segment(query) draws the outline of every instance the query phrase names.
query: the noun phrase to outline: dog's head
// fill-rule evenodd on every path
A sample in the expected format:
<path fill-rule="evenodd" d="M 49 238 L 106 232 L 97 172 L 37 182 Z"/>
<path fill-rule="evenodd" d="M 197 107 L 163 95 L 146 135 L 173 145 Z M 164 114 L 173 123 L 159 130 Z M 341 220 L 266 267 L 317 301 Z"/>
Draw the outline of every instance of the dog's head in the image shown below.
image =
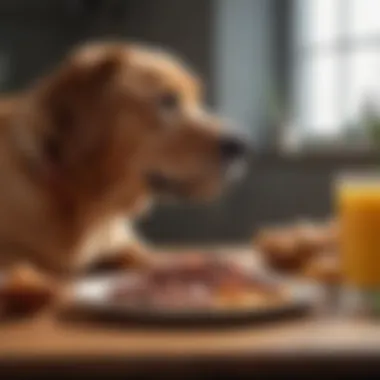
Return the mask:
<path fill-rule="evenodd" d="M 233 169 L 242 164 L 246 150 L 245 141 L 227 131 L 221 120 L 206 111 L 202 102 L 202 88 L 199 80 L 175 58 L 163 52 L 142 47 L 119 44 L 90 45 L 73 53 L 58 71 L 39 85 L 37 99 L 46 119 L 44 134 L 44 151 L 60 173 L 95 189 L 104 189 L 113 187 L 122 193 L 138 187 L 151 194 L 168 194 L 190 199 L 207 198 L 218 193 Z"/>

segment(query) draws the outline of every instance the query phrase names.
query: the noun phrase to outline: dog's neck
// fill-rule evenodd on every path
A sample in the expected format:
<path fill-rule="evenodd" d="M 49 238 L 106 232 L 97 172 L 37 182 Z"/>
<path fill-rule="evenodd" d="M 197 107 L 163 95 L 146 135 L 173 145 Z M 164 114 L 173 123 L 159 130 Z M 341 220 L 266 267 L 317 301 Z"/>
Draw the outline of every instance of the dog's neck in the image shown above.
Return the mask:
<path fill-rule="evenodd" d="M 89 164 L 78 162 L 78 170 L 71 171 L 60 164 L 55 155 L 54 149 L 43 126 L 47 123 L 41 117 L 39 113 L 35 113 L 36 106 L 28 106 L 28 102 L 22 102 L 11 109 L 7 118 L 7 123 L 9 131 L 10 141 L 18 152 L 16 156 L 21 169 L 30 182 L 35 183 L 38 190 L 46 193 L 48 198 L 61 212 L 67 219 L 69 223 L 87 223 L 88 219 L 107 217 L 122 213 L 129 215 L 139 213 L 145 209 L 151 198 L 144 184 L 139 183 L 134 174 L 130 173 L 130 180 L 123 179 L 125 185 L 119 186 L 118 172 L 112 173 L 111 169 L 116 166 L 111 163 L 104 164 L 101 153 Z"/>
<path fill-rule="evenodd" d="M 24 126 L 18 124 L 13 122 L 10 129 L 11 140 L 16 147 L 19 154 L 19 163 L 25 173 L 31 181 L 35 182 L 37 186 L 47 193 L 57 206 L 65 213 L 73 217 L 78 214 L 82 215 L 86 214 L 114 212 L 116 213 L 125 212 L 126 214 L 135 213 L 136 208 L 140 210 L 140 205 L 145 204 L 149 197 L 141 186 L 132 182 L 126 194 L 123 194 L 124 201 L 122 205 L 112 204 L 112 200 L 121 196 L 120 191 L 111 183 L 107 183 L 107 180 L 94 176 L 91 181 L 85 180 L 81 182 L 81 178 L 76 174 L 74 179 L 58 165 L 49 153 L 49 149 L 44 149 L 43 142 L 39 144 L 33 144 L 33 142 L 25 132 Z"/>

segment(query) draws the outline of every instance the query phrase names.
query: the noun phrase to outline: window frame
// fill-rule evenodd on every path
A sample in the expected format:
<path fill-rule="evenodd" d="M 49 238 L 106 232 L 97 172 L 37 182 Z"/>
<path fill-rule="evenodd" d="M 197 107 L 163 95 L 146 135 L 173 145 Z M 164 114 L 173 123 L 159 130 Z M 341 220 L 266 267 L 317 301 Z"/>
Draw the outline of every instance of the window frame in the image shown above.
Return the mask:
<path fill-rule="evenodd" d="M 354 37 L 345 35 L 338 38 L 336 42 L 332 43 L 318 42 L 311 42 L 306 45 L 296 47 L 294 39 L 295 25 L 297 25 L 296 15 L 295 0 L 287 0 L 283 1 L 276 1 L 276 6 L 275 19 L 277 20 L 276 33 L 275 48 L 280 52 L 277 58 L 278 62 L 286 62 L 285 68 L 277 67 L 277 78 L 279 82 L 279 89 L 287 106 L 286 110 L 293 122 L 294 116 L 296 98 L 295 79 L 295 72 L 294 68 L 299 64 L 299 60 L 304 59 L 305 55 L 311 56 L 315 54 L 320 54 L 321 50 L 331 51 L 339 56 L 340 76 L 338 86 L 339 95 L 337 100 L 340 103 L 336 106 L 341 107 L 341 112 L 347 101 L 346 96 L 347 92 L 348 60 L 343 57 L 357 49 L 380 47 L 380 34 L 364 36 L 355 39 Z M 298 150 L 318 153 L 345 152 L 351 151 L 355 154 L 360 154 L 371 155 L 377 149 L 367 145 L 359 147 L 357 143 L 351 144 L 347 142 L 340 143 L 339 139 L 316 132 L 311 128 L 305 125 L 296 126 L 300 141 L 300 146 Z M 340 21 L 342 30 L 347 29 L 349 9 L 346 0 L 340 0 L 341 14 Z"/>

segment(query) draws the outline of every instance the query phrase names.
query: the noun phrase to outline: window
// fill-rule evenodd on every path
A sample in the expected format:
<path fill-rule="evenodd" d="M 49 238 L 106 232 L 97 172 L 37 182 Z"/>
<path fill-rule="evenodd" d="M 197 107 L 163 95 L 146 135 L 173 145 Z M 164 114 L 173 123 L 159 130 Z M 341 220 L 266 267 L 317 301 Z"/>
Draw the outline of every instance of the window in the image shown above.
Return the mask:
<path fill-rule="evenodd" d="M 349 129 L 357 128 L 365 110 L 367 102 L 374 104 L 378 103 L 380 91 L 380 0 L 294 0 L 293 15 L 293 26 L 294 24 L 292 51 L 293 115 L 295 124 L 300 131 L 303 137 L 317 137 L 329 138 L 339 136 Z"/>

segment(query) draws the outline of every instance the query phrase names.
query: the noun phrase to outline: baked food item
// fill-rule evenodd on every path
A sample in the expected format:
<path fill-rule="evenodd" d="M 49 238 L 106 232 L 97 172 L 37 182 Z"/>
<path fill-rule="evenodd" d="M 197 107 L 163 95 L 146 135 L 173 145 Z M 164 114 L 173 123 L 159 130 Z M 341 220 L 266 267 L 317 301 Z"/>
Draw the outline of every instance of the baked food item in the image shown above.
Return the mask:
<path fill-rule="evenodd" d="M 307 222 L 298 222 L 294 228 L 294 232 L 297 246 L 297 249 L 300 254 L 304 255 L 306 259 L 311 256 L 315 253 L 325 248 L 326 241 L 325 236 L 322 226 L 315 223 Z"/>
<path fill-rule="evenodd" d="M 322 225 L 322 235 L 324 239 L 324 245 L 327 250 L 334 251 L 336 252 L 338 248 L 339 238 L 339 225 L 338 220 L 334 219 L 330 219 Z"/>
<path fill-rule="evenodd" d="M 288 272 L 298 270 L 304 264 L 304 256 L 300 251 L 298 245 L 297 235 L 293 229 L 289 228 L 277 228 L 273 229 L 261 230 L 255 240 L 255 245 L 258 250 L 263 253 L 264 259 L 268 264 L 271 267 L 277 270 Z"/>
<path fill-rule="evenodd" d="M 341 276 L 341 269 L 338 255 L 334 252 L 324 252 L 317 255 L 310 259 L 308 263 L 306 264 L 302 273 L 304 277 L 315 280 L 322 283 L 329 284 L 335 284 L 340 282 Z"/>
<path fill-rule="evenodd" d="M 321 254 L 324 258 L 326 252 L 333 252 L 332 256 L 337 256 L 338 234 L 338 223 L 334 219 L 324 223 L 314 223 L 307 221 L 301 221 L 291 226 L 279 228 L 269 228 L 259 231 L 254 241 L 255 246 L 262 254 L 265 262 L 273 269 L 283 272 L 298 274 L 311 271 L 316 271 L 315 266 L 320 266 L 324 268 L 331 259 L 318 259 Z"/>
<path fill-rule="evenodd" d="M 0 304 L 6 313 L 28 313 L 37 311 L 50 303 L 54 299 L 57 292 L 56 285 L 52 279 L 45 275 L 39 272 L 33 267 L 28 264 L 19 264 L 10 270 L 6 276 L 4 281 L 0 287 Z"/>

